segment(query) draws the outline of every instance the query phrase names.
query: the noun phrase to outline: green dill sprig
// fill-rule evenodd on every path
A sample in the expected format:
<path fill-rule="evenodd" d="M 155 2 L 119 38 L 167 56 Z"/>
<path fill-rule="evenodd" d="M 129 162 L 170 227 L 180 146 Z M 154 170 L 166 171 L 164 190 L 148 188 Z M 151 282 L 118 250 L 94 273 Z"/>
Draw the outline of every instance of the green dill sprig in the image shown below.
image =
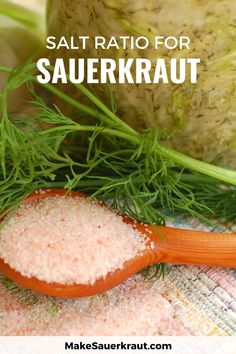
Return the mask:
<path fill-rule="evenodd" d="M 26 308 L 31 311 L 31 316 L 33 316 L 38 306 L 42 309 L 42 305 L 46 311 L 52 316 L 56 315 L 58 311 L 58 305 L 57 300 L 52 298 L 53 297 L 47 297 L 48 302 L 45 302 L 45 300 L 46 296 L 39 295 L 39 294 L 28 289 L 21 287 L 11 280 L 5 277 L 0 275 L 0 284 L 7 289 L 7 290 L 12 296 L 16 298 L 22 307 Z"/>
<path fill-rule="evenodd" d="M 112 111 L 99 100 L 95 95 L 82 85 L 76 85 L 80 92 L 88 98 L 95 107 L 85 105 L 72 98 L 53 85 L 48 84 L 43 87 L 58 98 L 70 105 L 86 118 L 92 117 L 95 121 L 94 125 L 80 124 L 71 117 L 67 117 L 55 106 L 49 107 L 35 91 L 34 85 L 36 81 L 35 70 L 35 63 L 25 63 L 12 70 L 0 67 L 0 71 L 9 72 L 9 77 L 1 93 L 1 103 L 2 119 L 0 123 L 0 135 L 1 139 L 0 152 L 1 163 L 0 202 L 1 215 L 6 214 L 9 210 L 13 210 L 31 192 L 37 189 L 47 187 L 60 187 L 80 190 L 104 200 L 113 199 L 113 205 L 121 211 L 139 220 L 151 223 L 165 223 L 165 217 L 163 210 L 202 218 L 214 216 L 214 202 L 220 193 L 224 193 L 226 204 L 229 197 L 227 192 L 219 188 L 219 182 L 228 182 L 231 186 L 236 184 L 236 172 L 199 161 L 169 148 L 165 145 L 165 141 L 168 137 L 163 130 L 151 130 L 140 133 L 136 132 L 124 122 Z M 8 111 L 8 94 L 21 85 L 27 85 L 31 98 L 30 105 L 34 110 L 19 121 L 12 119 Z M 211 194 L 212 198 L 211 203 L 202 197 L 205 191 L 198 179 L 205 178 L 205 182 L 210 180 L 209 186 L 213 185 L 217 192 Z M 229 210 L 227 215 L 229 219 Z"/>
<path fill-rule="evenodd" d="M 35 304 L 39 302 L 39 300 L 36 294 L 31 291 L 27 289 L 22 288 L 15 284 L 14 282 L 7 278 L 3 276 L 0 276 L 0 282 L 9 292 L 12 296 L 16 297 L 20 304 L 25 307 L 34 305 Z"/>

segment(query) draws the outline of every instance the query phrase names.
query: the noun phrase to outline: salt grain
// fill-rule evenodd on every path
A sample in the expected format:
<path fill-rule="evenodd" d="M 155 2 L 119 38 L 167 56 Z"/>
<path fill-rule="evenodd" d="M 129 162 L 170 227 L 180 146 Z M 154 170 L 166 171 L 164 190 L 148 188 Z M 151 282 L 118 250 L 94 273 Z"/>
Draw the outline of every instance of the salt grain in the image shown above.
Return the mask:
<path fill-rule="evenodd" d="M 122 217 L 112 210 L 90 199 L 83 199 L 79 197 L 58 196 L 39 199 L 20 206 L 16 213 L 4 227 L 0 234 L 0 257 L 13 268 L 25 276 L 30 277 L 34 276 L 39 279 L 50 283 L 55 282 L 63 284 L 92 284 L 99 278 L 104 277 L 110 272 L 123 267 L 124 263 L 142 252 L 146 247 L 147 240 L 129 225 L 123 222 Z"/>

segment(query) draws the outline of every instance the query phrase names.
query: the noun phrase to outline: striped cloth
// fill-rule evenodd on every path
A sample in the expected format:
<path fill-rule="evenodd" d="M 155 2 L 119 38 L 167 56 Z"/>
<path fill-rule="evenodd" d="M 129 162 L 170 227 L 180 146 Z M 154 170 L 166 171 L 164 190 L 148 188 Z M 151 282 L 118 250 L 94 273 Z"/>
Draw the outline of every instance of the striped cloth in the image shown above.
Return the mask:
<path fill-rule="evenodd" d="M 166 275 L 166 279 L 177 292 L 177 297 L 173 296 L 173 293 L 169 292 L 169 297 L 177 313 L 181 316 L 183 321 L 190 323 L 189 327 L 194 334 L 201 335 L 236 335 L 236 271 L 232 269 L 227 269 L 218 267 L 196 266 L 168 266 Z M 193 229 L 220 232 L 227 231 L 226 227 L 217 227 L 211 228 L 204 225 L 195 219 L 179 220 L 173 218 L 169 220 L 168 225 L 185 229 Z M 234 227 L 230 224 L 227 230 L 233 232 Z"/>
<path fill-rule="evenodd" d="M 231 336 L 236 334 L 236 272 L 231 269 L 214 268 L 203 266 L 181 266 L 167 265 L 165 278 L 150 282 L 144 281 L 143 277 L 139 274 L 128 280 L 113 290 L 99 296 L 83 299 L 76 299 L 72 300 L 58 299 L 40 295 L 18 287 L 13 283 L 2 277 L 0 283 L 0 335 L 135 335 L 184 335 Z M 191 219 L 184 222 L 179 220 L 171 219 L 169 225 L 182 228 L 209 229 L 197 221 Z"/>

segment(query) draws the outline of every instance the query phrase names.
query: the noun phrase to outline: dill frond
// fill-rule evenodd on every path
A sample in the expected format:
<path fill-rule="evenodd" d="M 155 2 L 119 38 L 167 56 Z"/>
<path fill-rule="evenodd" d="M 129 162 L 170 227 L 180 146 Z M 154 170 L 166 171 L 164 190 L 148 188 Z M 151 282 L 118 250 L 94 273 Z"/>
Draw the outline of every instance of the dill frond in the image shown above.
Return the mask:
<path fill-rule="evenodd" d="M 39 300 L 35 293 L 27 289 L 19 287 L 19 286 L 9 279 L 5 277 L 0 276 L 0 281 L 3 285 L 9 292 L 12 295 L 17 298 L 17 299 L 22 306 L 27 307 L 27 306 L 36 304 Z"/>
<path fill-rule="evenodd" d="M 3 276 L 0 276 L 0 282 L 8 291 L 13 297 L 15 297 L 24 308 L 31 309 L 31 314 L 33 315 L 34 314 L 35 306 L 41 306 L 45 307 L 46 305 L 46 310 L 49 314 L 53 316 L 57 314 L 58 310 L 58 306 L 57 301 L 58 300 L 47 297 L 47 301 L 45 301 L 46 296 L 39 295 L 39 294 L 30 290 L 24 288 L 18 285 L 11 280 Z"/>

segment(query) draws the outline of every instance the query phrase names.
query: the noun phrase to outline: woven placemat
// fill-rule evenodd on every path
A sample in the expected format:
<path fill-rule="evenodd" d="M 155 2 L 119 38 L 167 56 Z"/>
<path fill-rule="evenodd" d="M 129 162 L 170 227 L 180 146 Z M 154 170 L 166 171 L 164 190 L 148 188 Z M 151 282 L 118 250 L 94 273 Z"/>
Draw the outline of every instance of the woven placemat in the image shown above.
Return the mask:
<path fill-rule="evenodd" d="M 231 269 L 214 268 L 208 267 L 180 266 L 168 265 L 164 279 L 157 279 L 153 281 L 145 281 L 144 277 L 140 274 L 133 277 L 111 291 L 98 296 L 82 299 L 58 299 L 41 295 L 21 288 L 12 282 L 2 277 L 0 283 L 0 335 L 140 335 L 196 335 L 219 336 L 236 334 L 236 272 Z M 194 220 L 181 221 L 176 220 L 170 220 L 169 225 L 177 226 L 182 228 L 207 229 L 207 227 Z"/>

